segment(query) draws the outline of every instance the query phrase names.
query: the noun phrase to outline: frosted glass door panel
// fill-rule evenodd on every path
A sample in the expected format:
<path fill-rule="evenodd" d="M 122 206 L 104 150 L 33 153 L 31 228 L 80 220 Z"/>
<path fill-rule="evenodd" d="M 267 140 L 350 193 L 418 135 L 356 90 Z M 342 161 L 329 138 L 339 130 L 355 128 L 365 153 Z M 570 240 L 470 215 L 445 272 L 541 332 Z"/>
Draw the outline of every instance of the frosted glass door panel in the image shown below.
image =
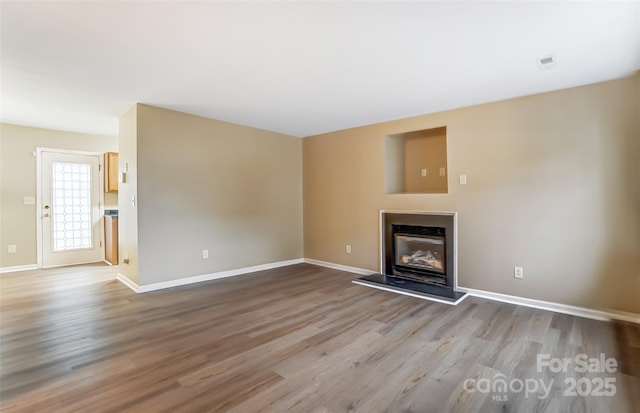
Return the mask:
<path fill-rule="evenodd" d="M 76 163 L 52 162 L 53 174 L 52 214 L 53 224 L 53 251 L 60 251 L 83 248 L 92 248 L 91 205 L 91 165 L 87 163 Z"/>

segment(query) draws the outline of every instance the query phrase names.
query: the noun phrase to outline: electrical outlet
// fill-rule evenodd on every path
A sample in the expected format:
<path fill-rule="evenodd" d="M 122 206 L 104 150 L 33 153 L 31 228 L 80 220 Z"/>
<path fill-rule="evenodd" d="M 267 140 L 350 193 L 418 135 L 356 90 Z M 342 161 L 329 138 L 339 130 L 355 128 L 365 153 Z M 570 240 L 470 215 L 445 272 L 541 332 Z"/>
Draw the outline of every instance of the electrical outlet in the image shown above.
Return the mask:
<path fill-rule="evenodd" d="M 346 252 L 347 254 L 351 254 L 352 250 L 352 249 L 351 245 L 346 245 Z"/>
<path fill-rule="evenodd" d="M 425 168 L 424 167 L 421 171 L 421 175 L 422 177 L 426 177 L 428 173 L 428 170 Z"/>
<path fill-rule="evenodd" d="M 523 268 L 521 267 L 514 267 L 514 278 L 521 279 L 523 279 Z"/>
<path fill-rule="evenodd" d="M 205 250 L 202 250 L 202 258 L 204 259 L 208 259 L 209 255 L 209 253 L 207 249 L 203 249 Z"/>
<path fill-rule="evenodd" d="M 17 252 L 16 245 L 8 245 L 8 253 L 12 254 Z"/>
<path fill-rule="evenodd" d="M 439 170 L 439 174 L 440 176 L 444 176 L 446 175 L 446 171 L 444 167 L 441 167 Z"/>

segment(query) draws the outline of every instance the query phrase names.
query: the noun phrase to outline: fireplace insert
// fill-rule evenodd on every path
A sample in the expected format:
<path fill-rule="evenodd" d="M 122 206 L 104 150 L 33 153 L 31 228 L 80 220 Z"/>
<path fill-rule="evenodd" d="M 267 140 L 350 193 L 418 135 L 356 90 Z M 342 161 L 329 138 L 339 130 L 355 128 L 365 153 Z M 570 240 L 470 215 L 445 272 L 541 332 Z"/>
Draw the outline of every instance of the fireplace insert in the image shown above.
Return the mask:
<path fill-rule="evenodd" d="M 392 272 L 394 276 L 424 282 L 447 285 L 447 279 L 446 256 L 447 252 L 445 239 L 446 235 L 446 228 L 438 227 L 403 225 L 392 225 L 393 249 L 393 265 Z"/>

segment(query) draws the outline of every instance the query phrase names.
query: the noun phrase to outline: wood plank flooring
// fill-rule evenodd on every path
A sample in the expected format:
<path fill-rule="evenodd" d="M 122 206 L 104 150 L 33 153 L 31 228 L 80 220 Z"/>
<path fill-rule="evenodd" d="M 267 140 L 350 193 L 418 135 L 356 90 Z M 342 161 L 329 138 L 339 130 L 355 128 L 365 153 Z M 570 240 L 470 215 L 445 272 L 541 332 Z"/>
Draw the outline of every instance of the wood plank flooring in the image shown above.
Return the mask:
<path fill-rule="evenodd" d="M 0 408 L 7 412 L 400 412 L 640 412 L 640 325 L 601 322 L 470 297 L 455 307 L 351 284 L 354 274 L 303 264 L 263 272 L 137 295 L 118 282 L 113 268 L 94 265 L 0 275 Z M 620 363 L 615 373 L 581 373 L 572 368 L 556 373 L 537 369 L 538 354 L 572 358 L 581 353 L 596 358 L 602 353 Z M 611 396 L 569 396 L 566 380 L 582 381 L 582 390 L 605 378 L 615 379 L 616 392 Z M 530 379 L 552 385 L 546 398 L 541 388 L 533 395 L 518 390 L 517 381 Z M 483 392 L 480 383 L 494 383 L 498 374 L 516 387 L 503 392 Z"/>

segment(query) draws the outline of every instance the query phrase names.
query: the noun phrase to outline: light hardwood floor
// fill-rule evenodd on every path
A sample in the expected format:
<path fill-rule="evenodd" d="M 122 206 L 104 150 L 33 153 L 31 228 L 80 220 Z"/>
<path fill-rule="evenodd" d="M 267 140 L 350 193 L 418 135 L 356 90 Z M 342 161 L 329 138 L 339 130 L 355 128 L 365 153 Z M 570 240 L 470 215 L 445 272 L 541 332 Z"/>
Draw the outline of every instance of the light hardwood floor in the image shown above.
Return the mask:
<path fill-rule="evenodd" d="M 1 354 L 0 401 L 4 412 L 259 412 L 543 412 L 640 412 L 640 325 L 602 322 L 474 298 L 454 307 L 351 284 L 354 274 L 303 264 L 289 267 L 138 295 L 116 281 L 114 268 L 91 266 L 0 274 Z M 601 352 L 620 363 L 616 373 L 540 372 L 536 368 L 537 354 L 549 354 L 553 357 L 571 357 L 583 353 L 596 358 Z M 553 382 L 549 397 L 542 398 L 522 392 L 490 393 L 464 391 L 465 380 L 491 379 L 501 372 L 508 381 L 531 379 Z M 616 393 L 612 396 L 565 396 L 566 380 L 615 378 Z"/>

